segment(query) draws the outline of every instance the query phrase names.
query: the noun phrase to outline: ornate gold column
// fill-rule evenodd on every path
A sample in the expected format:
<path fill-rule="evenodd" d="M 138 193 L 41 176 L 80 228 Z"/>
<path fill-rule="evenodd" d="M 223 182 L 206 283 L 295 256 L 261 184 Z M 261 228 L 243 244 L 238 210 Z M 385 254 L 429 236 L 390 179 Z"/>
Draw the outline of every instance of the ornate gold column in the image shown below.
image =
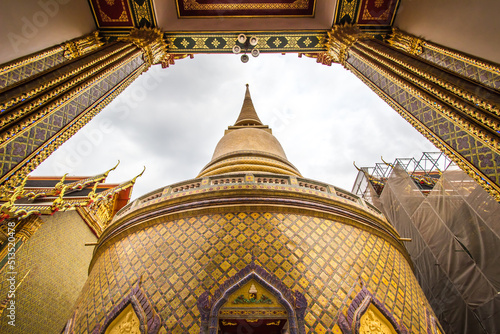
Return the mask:
<path fill-rule="evenodd" d="M 65 43 L 37 54 L 10 63 L 0 67 L 0 72 L 10 73 L 5 81 L 8 85 L 0 89 L 0 183 L 11 188 L 18 184 L 22 178 L 34 169 L 56 149 L 88 122 L 142 73 L 155 64 L 161 64 L 165 67 L 173 62 L 173 57 L 167 53 L 167 46 L 163 39 L 162 33 L 157 29 L 134 29 L 128 36 L 121 38 L 117 41 L 104 44 L 99 39 L 97 33 Z M 26 69 L 31 61 L 40 61 L 47 65 L 40 72 L 32 73 Z M 12 78 L 12 70 L 27 74 L 17 81 Z M 53 60 L 49 65 L 48 58 Z"/>
<path fill-rule="evenodd" d="M 386 42 L 393 47 L 407 52 L 413 55 L 461 76 L 468 78 L 496 90 L 500 89 L 500 65 L 439 45 L 414 36 L 393 27 L 392 33 Z"/>
<path fill-rule="evenodd" d="M 0 93 L 7 87 L 36 75 L 52 68 L 57 67 L 61 64 L 95 50 L 103 45 L 99 38 L 97 30 L 90 34 L 41 51 L 12 61 L 4 64 L 0 66 Z"/>
<path fill-rule="evenodd" d="M 380 41 L 362 33 L 354 26 L 336 26 L 329 32 L 325 45 L 328 51 L 317 60 L 328 65 L 333 61 L 341 64 L 355 74 L 434 144 L 445 153 L 459 166 L 478 182 L 493 196 L 500 202 L 500 92 L 492 86 L 500 81 L 490 80 L 490 85 L 485 80 L 473 82 L 474 77 L 464 77 L 459 69 L 455 72 L 421 56 L 430 50 L 441 50 L 444 54 L 446 49 L 403 34 L 396 30 L 388 42 Z M 475 65 L 474 72 L 482 65 L 483 71 L 487 70 L 485 62 L 463 55 L 462 63 L 466 60 Z M 488 68 L 491 75 L 499 68 L 489 63 Z M 458 53 L 454 52 L 455 57 L 459 57 Z"/>

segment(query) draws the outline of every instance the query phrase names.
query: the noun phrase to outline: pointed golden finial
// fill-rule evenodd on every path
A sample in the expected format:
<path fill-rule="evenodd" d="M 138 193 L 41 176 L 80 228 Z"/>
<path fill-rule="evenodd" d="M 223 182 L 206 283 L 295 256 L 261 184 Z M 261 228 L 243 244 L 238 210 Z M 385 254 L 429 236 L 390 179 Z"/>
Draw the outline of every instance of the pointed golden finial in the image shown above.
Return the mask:
<path fill-rule="evenodd" d="M 118 166 L 120 164 L 120 160 L 118 160 L 117 164 L 113 167 L 104 173 L 98 176 L 95 183 L 93 184 L 91 192 L 86 196 L 92 201 L 96 198 L 96 193 L 98 185 L 104 182 L 107 177 L 111 171 L 115 170 Z"/>
<path fill-rule="evenodd" d="M 92 190 L 88 195 L 88 200 L 85 204 L 89 204 L 105 198 L 110 198 L 116 193 L 122 190 L 132 187 L 135 183 L 138 177 L 142 176 L 146 169 L 145 165 L 143 171 L 132 179 L 121 184 L 116 187 L 107 190 L 99 193 L 98 195 L 97 192 L 97 182 L 94 186 Z"/>
<path fill-rule="evenodd" d="M 88 195 L 89 198 L 94 198 L 96 194 L 97 188 L 99 184 L 99 182 L 95 182 L 90 193 Z"/>
<path fill-rule="evenodd" d="M 383 163 L 392 168 L 394 168 L 394 165 L 385 161 L 381 155 L 381 159 Z"/>
<path fill-rule="evenodd" d="M 135 184 L 135 183 L 137 179 L 137 178 L 142 176 L 146 169 L 146 166 L 144 166 L 143 170 L 140 174 L 135 177 L 130 181 L 132 183 L 130 184 Z"/>
<path fill-rule="evenodd" d="M 370 175 L 367 171 L 367 170 L 362 168 L 358 168 L 355 163 L 355 161 L 353 161 L 353 164 L 354 166 L 358 171 L 363 173 L 367 179 L 372 180 L 374 180 L 373 176 Z"/>
<path fill-rule="evenodd" d="M 70 173 L 65 173 L 62 177 L 60 181 L 54 186 L 55 193 L 58 193 L 64 186 L 64 182 L 66 178 L 66 176 Z"/>
<path fill-rule="evenodd" d="M 59 210 L 64 209 L 66 203 L 63 198 L 68 187 L 66 184 L 65 186 L 63 186 L 59 193 L 58 197 L 54 199 L 53 204 L 52 202 L 51 208 L 54 210 Z"/>
<path fill-rule="evenodd" d="M 27 182 L 29 176 L 27 175 L 22 181 L 14 190 L 8 201 L 13 204 L 16 200 L 21 198 L 22 197 L 24 192 L 24 188 Z"/>
<path fill-rule="evenodd" d="M 88 199 L 88 200 L 86 203 L 87 205 L 97 200 L 98 198 L 97 192 L 97 188 L 99 184 L 99 182 L 95 182 L 90 193 L 87 195 Z"/>
<path fill-rule="evenodd" d="M 117 164 L 115 166 L 104 173 L 102 174 L 104 178 L 104 179 L 108 176 L 110 172 L 116 169 L 120 163 L 120 160 L 118 160 Z"/>
<path fill-rule="evenodd" d="M 5 203 L 3 203 L 0 207 L 0 212 L 7 215 L 12 213 L 16 210 L 15 203 L 16 200 L 22 198 L 24 192 L 24 188 L 28 179 L 28 174 L 22 181 L 19 186 L 17 186 L 7 199 Z"/>

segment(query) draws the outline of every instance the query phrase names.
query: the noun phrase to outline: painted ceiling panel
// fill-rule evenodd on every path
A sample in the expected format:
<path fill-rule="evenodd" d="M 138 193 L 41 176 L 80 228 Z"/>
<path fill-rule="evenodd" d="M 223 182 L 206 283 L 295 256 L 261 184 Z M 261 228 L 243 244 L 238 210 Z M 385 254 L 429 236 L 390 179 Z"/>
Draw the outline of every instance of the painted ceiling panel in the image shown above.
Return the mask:
<path fill-rule="evenodd" d="M 376 26 L 391 26 L 396 14 L 399 0 L 339 0 L 337 4 L 337 11 L 335 17 L 335 24 L 352 24 Z"/>
<path fill-rule="evenodd" d="M 127 0 L 90 0 L 90 2 L 94 17 L 99 27 L 120 28 L 130 28 L 134 27 L 130 10 Z"/>
<path fill-rule="evenodd" d="M 396 11 L 398 0 L 362 0 L 359 10 L 357 22 L 355 22 L 359 24 L 382 25 L 391 25 Z"/>
<path fill-rule="evenodd" d="M 313 17 L 316 0 L 176 0 L 177 4 L 178 15 L 180 18 L 187 17 L 222 17 L 220 16 L 233 17 L 264 16 L 278 16 L 301 17 Z"/>
<path fill-rule="evenodd" d="M 391 26 L 400 0 L 174 0 L 88 0 L 95 20 L 101 32 L 111 34 L 116 33 L 123 34 L 133 27 L 158 27 L 164 31 L 189 31 L 193 32 L 214 31 L 234 31 L 251 30 L 270 31 L 285 30 L 330 29 L 332 24 L 358 24 L 365 30 L 381 31 Z"/>

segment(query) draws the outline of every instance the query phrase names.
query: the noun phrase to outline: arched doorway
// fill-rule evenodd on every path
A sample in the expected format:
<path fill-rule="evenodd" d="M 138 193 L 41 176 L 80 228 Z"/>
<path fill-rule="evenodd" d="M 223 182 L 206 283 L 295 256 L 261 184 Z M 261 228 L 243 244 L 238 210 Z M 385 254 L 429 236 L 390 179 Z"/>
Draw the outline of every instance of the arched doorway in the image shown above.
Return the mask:
<path fill-rule="evenodd" d="M 227 297 L 227 301 L 223 304 L 218 313 L 218 334 L 237 334 L 246 333 L 279 334 L 288 332 L 288 313 L 283 305 L 279 302 L 278 298 L 255 279 L 253 277 Z"/>
<path fill-rule="evenodd" d="M 292 291 L 275 276 L 256 264 L 252 262 L 228 280 L 216 290 L 212 296 L 208 292 L 204 292 L 199 298 L 197 304 L 201 317 L 201 323 L 200 334 L 220 334 L 224 333 L 253 334 L 261 333 L 266 334 L 305 334 L 304 320 L 307 302 L 303 294 L 297 291 Z"/>

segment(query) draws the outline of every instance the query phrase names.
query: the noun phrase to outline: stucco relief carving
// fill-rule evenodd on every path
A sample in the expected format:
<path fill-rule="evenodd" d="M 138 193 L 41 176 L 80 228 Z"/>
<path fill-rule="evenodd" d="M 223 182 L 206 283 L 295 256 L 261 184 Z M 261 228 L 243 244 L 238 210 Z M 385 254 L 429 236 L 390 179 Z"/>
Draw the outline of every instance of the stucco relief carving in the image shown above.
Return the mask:
<path fill-rule="evenodd" d="M 110 325 L 106 330 L 105 334 L 141 334 L 140 327 L 140 322 L 134 310 L 130 304 L 121 313 Z"/>
<path fill-rule="evenodd" d="M 360 324 L 359 333 L 362 334 L 378 333 L 383 334 L 390 334 L 394 333 L 388 326 L 384 324 L 382 320 L 371 310 L 369 310 L 360 318 Z"/>

